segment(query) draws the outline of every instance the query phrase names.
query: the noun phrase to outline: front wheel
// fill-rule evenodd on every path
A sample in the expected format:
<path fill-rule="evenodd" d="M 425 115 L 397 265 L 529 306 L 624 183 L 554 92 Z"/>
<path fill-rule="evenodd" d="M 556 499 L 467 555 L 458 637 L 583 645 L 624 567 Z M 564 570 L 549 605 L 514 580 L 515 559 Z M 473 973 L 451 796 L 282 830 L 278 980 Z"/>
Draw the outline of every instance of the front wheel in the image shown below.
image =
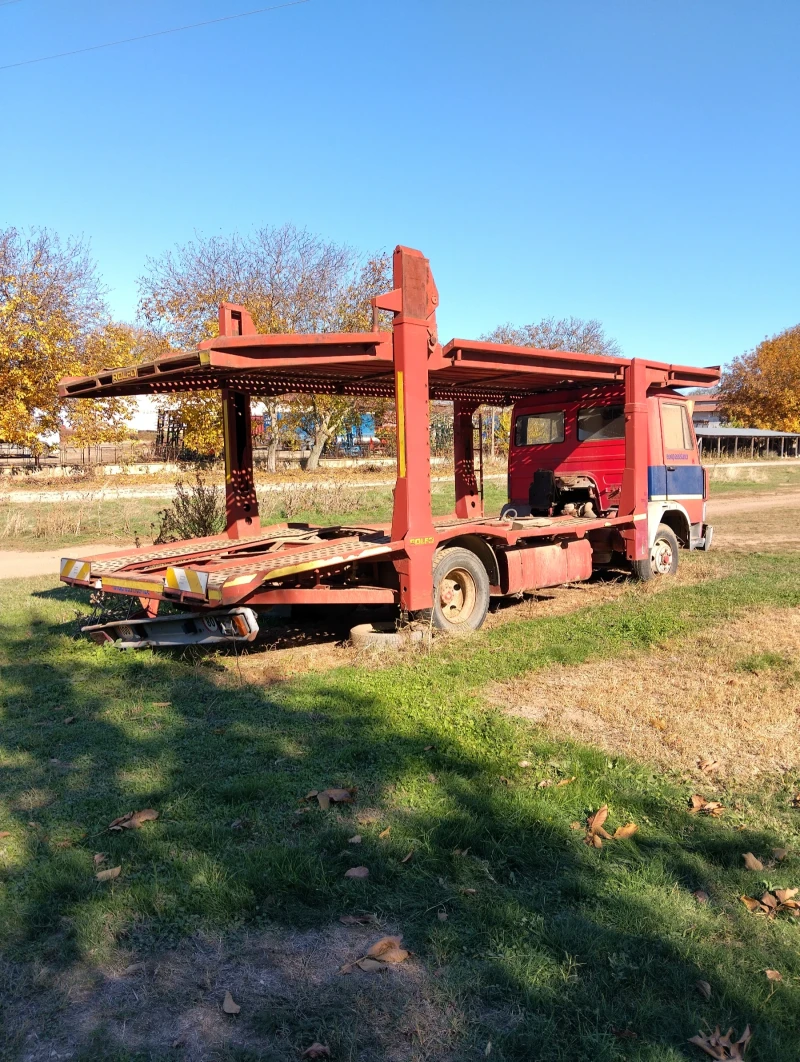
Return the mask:
<path fill-rule="evenodd" d="M 679 544 L 675 535 L 671 528 L 664 524 L 660 524 L 648 557 L 644 560 L 632 562 L 631 567 L 634 576 L 641 581 L 647 581 L 656 576 L 673 575 L 677 572 Z"/>
<path fill-rule="evenodd" d="M 490 598 L 490 587 L 488 575 L 483 565 L 474 553 L 464 548 L 455 547 L 442 551 L 435 559 L 433 578 L 434 603 L 432 613 L 433 627 L 453 634 L 481 628 L 487 614 Z"/>

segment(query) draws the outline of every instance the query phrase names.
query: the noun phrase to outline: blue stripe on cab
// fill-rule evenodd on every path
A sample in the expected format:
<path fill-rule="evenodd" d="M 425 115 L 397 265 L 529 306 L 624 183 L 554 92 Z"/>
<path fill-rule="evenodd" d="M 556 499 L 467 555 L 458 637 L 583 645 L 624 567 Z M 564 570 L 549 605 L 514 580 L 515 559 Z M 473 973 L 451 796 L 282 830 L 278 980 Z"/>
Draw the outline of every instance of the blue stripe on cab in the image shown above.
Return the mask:
<path fill-rule="evenodd" d="M 650 500 L 655 496 L 665 497 L 666 493 L 666 466 L 648 466 L 648 490 Z"/>
<path fill-rule="evenodd" d="M 702 496 L 704 492 L 704 479 L 702 466 L 696 465 L 676 465 L 673 470 L 667 472 L 667 465 L 662 466 L 648 466 L 648 485 L 649 495 L 651 499 L 655 497 L 695 495 Z"/>

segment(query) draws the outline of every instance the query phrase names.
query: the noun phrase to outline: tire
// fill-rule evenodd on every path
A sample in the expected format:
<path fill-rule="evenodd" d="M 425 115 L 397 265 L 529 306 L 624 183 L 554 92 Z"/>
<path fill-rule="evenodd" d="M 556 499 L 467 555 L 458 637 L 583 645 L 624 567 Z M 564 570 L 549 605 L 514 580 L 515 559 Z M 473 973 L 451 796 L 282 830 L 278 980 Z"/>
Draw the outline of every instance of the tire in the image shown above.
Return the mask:
<path fill-rule="evenodd" d="M 432 625 L 437 629 L 455 634 L 479 629 L 485 621 L 490 601 L 490 583 L 485 567 L 475 554 L 464 548 L 455 547 L 443 550 L 434 557 Z"/>
<path fill-rule="evenodd" d="M 647 558 L 641 561 L 632 562 L 631 567 L 634 577 L 641 581 L 648 581 L 656 576 L 673 575 L 677 572 L 679 543 L 672 529 L 664 524 L 659 524 L 653 545 Z"/>
<path fill-rule="evenodd" d="M 377 622 L 357 625 L 350 630 L 350 642 L 355 648 L 385 650 L 389 649 L 398 650 L 410 644 L 422 641 L 424 636 L 422 630 L 406 629 L 398 631 L 394 622 Z"/>

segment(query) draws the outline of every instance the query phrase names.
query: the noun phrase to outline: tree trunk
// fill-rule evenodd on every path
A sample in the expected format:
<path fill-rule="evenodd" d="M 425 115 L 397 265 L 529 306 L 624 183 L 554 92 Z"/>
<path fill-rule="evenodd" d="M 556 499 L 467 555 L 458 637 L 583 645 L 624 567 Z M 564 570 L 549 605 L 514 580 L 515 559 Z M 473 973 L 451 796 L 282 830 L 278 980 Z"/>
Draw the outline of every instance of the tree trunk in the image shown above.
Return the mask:
<path fill-rule="evenodd" d="M 305 470 L 308 471 L 316 470 L 319 466 L 320 457 L 326 443 L 330 437 L 329 433 L 322 431 L 318 431 L 315 436 L 314 441 L 309 456 L 306 461 Z"/>
<path fill-rule="evenodd" d="M 267 468 L 268 472 L 275 473 L 277 470 L 277 455 L 280 441 L 278 435 L 273 435 L 267 449 Z"/>

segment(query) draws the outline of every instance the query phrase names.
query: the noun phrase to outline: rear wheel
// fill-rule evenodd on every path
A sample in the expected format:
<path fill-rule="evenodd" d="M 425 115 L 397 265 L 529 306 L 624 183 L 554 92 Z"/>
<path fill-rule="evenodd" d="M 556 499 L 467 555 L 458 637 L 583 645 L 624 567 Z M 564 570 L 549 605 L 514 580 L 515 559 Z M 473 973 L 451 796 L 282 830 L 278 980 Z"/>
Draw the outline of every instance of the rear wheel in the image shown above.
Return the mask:
<path fill-rule="evenodd" d="M 632 562 L 631 566 L 634 576 L 641 581 L 647 581 L 656 576 L 674 575 L 678 567 L 678 554 L 679 546 L 677 538 L 671 528 L 664 524 L 660 524 L 657 531 L 656 536 L 647 558 L 641 561 Z"/>
<path fill-rule="evenodd" d="M 433 626 L 440 630 L 456 633 L 479 629 L 482 625 L 488 610 L 490 598 L 489 578 L 485 568 L 476 555 L 467 549 L 457 547 L 444 550 L 435 557 L 433 577 L 434 603 L 432 613 Z"/>

